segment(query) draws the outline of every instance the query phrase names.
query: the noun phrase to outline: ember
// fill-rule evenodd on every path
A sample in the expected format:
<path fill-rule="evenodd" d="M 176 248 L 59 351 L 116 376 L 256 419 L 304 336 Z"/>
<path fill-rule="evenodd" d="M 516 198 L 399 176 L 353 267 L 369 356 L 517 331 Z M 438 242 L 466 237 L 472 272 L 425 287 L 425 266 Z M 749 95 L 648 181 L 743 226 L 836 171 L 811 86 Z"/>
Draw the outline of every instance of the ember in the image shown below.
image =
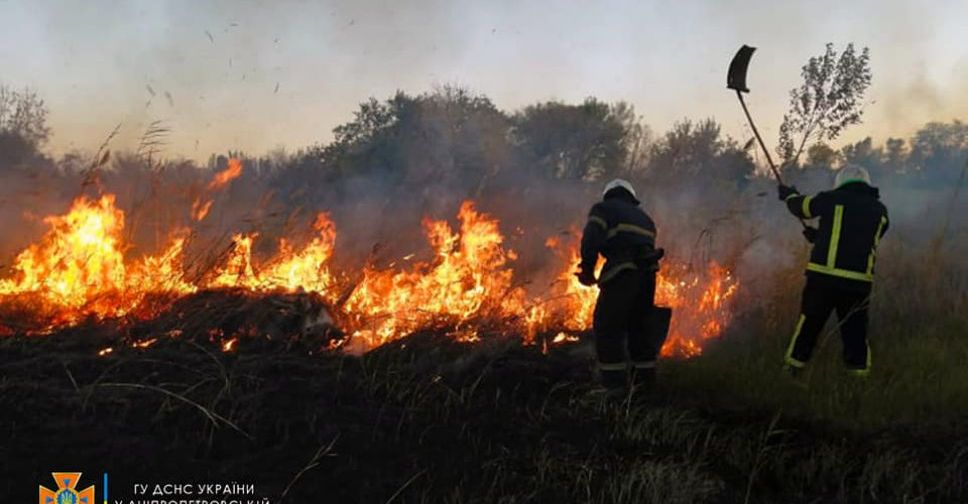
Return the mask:
<path fill-rule="evenodd" d="M 433 255 L 423 262 L 410 254 L 385 269 L 367 265 L 359 274 L 336 274 L 330 270 L 337 233 L 329 214 L 319 213 L 314 224 L 315 237 L 300 249 L 284 239 L 279 242 L 276 255 L 255 265 L 251 251 L 258 234 L 236 234 L 221 261 L 197 281 L 188 281 L 183 264 L 187 233 L 178 231 L 162 254 L 131 260 L 124 257 L 124 213 L 115 206 L 114 196 L 106 195 L 98 199 L 78 198 L 66 215 L 47 217 L 48 232 L 16 257 L 11 278 L 0 280 L 0 299 L 6 305 L 28 306 L 43 323 L 25 332 L 39 334 L 86 320 L 120 319 L 136 325 L 157 315 L 163 309 L 156 306 L 159 297 L 171 303 L 193 294 L 223 290 L 255 294 L 312 292 L 324 303 L 338 308 L 340 325 L 347 336 L 338 341 L 326 340 L 326 347 L 363 352 L 423 329 L 440 329 L 458 341 L 472 343 L 493 335 L 521 337 L 527 343 L 562 344 L 578 340 L 577 334 L 590 329 L 597 290 L 580 285 L 572 273 L 578 257 L 578 243 L 564 243 L 557 236 L 545 243 L 558 263 L 557 279 L 545 293 L 529 293 L 513 268 L 518 255 L 506 245 L 498 220 L 477 210 L 471 200 L 460 205 L 457 230 L 446 221 L 426 219 L 423 227 Z M 704 342 L 719 336 L 730 321 L 729 303 L 739 286 L 728 270 L 714 261 L 699 268 L 666 260 L 658 280 L 657 303 L 675 309 L 669 338 L 662 355 L 692 356 L 701 353 Z M 240 336 L 258 337 L 265 323 L 259 322 L 248 329 L 209 327 L 209 337 L 227 352 L 237 349 Z M 152 336 L 131 343 L 138 348 L 152 347 L 158 335 L 180 336 L 183 326 L 165 326 Z M 219 172 L 207 189 L 214 190 L 229 182 L 238 172 Z M 304 332 L 308 323 L 293 324 Z M 318 302 L 312 313 L 321 313 Z"/>

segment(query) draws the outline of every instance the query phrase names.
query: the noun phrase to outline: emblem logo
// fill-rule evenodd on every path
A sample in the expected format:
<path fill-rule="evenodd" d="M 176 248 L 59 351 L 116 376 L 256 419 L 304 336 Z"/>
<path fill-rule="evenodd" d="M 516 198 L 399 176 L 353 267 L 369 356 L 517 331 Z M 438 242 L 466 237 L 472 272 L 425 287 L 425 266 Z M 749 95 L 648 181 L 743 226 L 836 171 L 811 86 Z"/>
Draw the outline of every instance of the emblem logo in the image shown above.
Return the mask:
<path fill-rule="evenodd" d="M 62 473 L 54 472 L 52 475 L 57 485 L 57 490 L 51 490 L 41 485 L 39 487 L 39 504 L 95 504 L 95 486 L 91 486 L 81 491 L 75 490 L 82 473 Z"/>

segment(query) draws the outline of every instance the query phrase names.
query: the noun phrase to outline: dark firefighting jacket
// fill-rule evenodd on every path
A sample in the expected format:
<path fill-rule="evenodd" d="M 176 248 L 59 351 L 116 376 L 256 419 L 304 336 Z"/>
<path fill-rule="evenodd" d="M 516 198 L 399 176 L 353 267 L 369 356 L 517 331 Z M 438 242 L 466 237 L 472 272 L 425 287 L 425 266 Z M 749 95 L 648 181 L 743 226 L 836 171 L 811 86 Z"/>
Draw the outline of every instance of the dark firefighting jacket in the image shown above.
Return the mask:
<path fill-rule="evenodd" d="M 845 279 L 851 283 L 872 283 L 877 248 L 880 240 L 889 227 L 887 208 L 879 201 L 879 190 L 862 182 L 851 182 L 830 191 L 821 192 L 813 196 L 797 194 L 787 197 L 786 203 L 791 213 L 803 219 L 819 218 L 820 222 L 807 267 L 807 274 Z"/>
<path fill-rule="evenodd" d="M 591 208 L 583 233 L 581 245 L 581 268 L 585 271 L 593 271 L 599 254 L 605 257 L 606 262 L 599 277 L 599 283 L 606 282 L 622 271 L 634 269 L 657 269 L 657 263 L 654 259 L 656 228 L 652 219 L 639 206 L 638 200 L 624 189 L 613 189 L 598 203 Z"/>

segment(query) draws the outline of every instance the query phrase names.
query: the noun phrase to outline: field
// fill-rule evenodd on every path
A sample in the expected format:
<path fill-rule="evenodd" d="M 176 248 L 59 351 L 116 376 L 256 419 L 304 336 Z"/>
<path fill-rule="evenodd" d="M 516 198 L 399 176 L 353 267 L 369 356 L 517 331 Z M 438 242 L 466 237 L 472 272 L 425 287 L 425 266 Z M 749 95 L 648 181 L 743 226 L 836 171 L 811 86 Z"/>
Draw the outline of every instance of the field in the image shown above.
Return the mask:
<path fill-rule="evenodd" d="M 719 340 L 696 359 L 661 361 L 658 389 L 610 399 L 595 393 L 591 350 L 587 342 L 543 348 L 502 338 L 462 344 L 435 331 L 420 332 L 358 357 L 335 352 L 311 355 L 296 345 L 240 343 L 236 352 L 225 353 L 187 337 L 165 340 L 145 349 L 122 346 L 104 357 L 97 354 L 117 333 L 109 324 L 79 325 L 45 337 L 0 338 L 0 494 L 33 499 L 37 474 L 76 467 L 105 468 L 122 494 L 134 483 L 159 475 L 152 482 L 241 482 L 255 485 L 255 492 L 276 502 L 659 502 L 663 503 L 968 502 L 968 358 L 965 277 L 941 273 L 958 261 L 939 255 L 925 262 L 889 248 L 873 302 L 874 371 L 867 381 L 851 381 L 840 372 L 837 335 L 828 337 L 803 388 L 781 374 L 780 361 L 794 317 L 802 278 L 796 269 L 775 274 L 776 296 L 750 305 Z"/>
<path fill-rule="evenodd" d="M 835 323 L 831 320 L 805 379 L 795 383 L 780 366 L 797 313 L 807 250 L 795 222 L 774 197 L 776 187 L 741 142 L 725 135 L 716 120 L 683 121 L 656 137 L 625 102 L 541 103 L 503 112 L 485 96 L 448 86 L 426 93 L 364 102 L 349 121 L 335 128 L 332 142 L 258 156 L 212 154 L 208 163 L 158 157 L 170 129 L 158 121 L 148 124 L 136 153 L 109 148 L 116 129 L 94 153 L 49 157 L 36 140 L 22 157 L 0 161 L 0 217 L 11 225 L 0 246 L 0 494 L 12 502 L 32 502 L 53 471 L 85 471 L 80 487 L 95 484 L 102 500 L 102 473 L 110 474 L 111 504 L 183 504 L 204 497 L 154 490 L 153 485 L 225 484 L 250 488 L 237 504 L 330 502 L 521 503 L 525 502 L 660 503 L 968 503 L 968 272 L 965 261 L 964 197 L 968 124 L 928 123 L 908 140 L 864 140 L 784 168 L 786 180 L 811 193 L 831 187 L 832 167 L 855 162 L 868 166 L 891 214 L 891 229 L 880 247 L 872 309 L 873 371 L 861 382 L 842 372 Z M 594 293 L 574 279 L 583 219 L 606 179 L 628 177 L 660 229 L 656 243 L 666 250 L 656 298 L 677 310 L 655 388 L 607 398 L 597 387 L 589 329 Z"/>
<path fill-rule="evenodd" d="M 955 1 L 934 12 L 922 2 L 775 2 L 725 9 L 722 2 L 561 2 L 549 10 L 540 2 L 261 2 L 104 2 L 0 2 L 0 69 L 0 428 L 0 503 L 103 504 L 527 503 L 798 504 L 968 504 L 968 121 L 968 58 Z M 608 392 L 600 384 L 592 323 L 597 293 L 587 273 L 619 271 L 661 256 L 654 300 L 674 312 L 652 385 Z M 782 365 L 797 320 L 810 243 L 827 253 L 826 268 L 876 268 L 869 329 L 872 364 L 868 377 L 845 372 L 837 320 L 828 321 L 811 363 L 796 379 Z M 790 215 L 787 195 L 838 194 L 803 200 L 802 219 Z M 632 206 L 608 210 L 616 182 Z"/>

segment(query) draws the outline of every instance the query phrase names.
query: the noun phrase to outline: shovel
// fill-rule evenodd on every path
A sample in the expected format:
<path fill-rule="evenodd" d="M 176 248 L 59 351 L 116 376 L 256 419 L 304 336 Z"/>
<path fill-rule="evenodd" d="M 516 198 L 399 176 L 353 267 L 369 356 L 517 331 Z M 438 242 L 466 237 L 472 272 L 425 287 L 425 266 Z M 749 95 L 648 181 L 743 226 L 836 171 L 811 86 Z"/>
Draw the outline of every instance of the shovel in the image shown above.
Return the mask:
<path fill-rule="evenodd" d="M 785 185 L 767 147 L 762 139 L 760 134 L 757 129 L 743 97 L 743 93 L 749 93 L 750 91 L 746 83 L 747 72 L 750 60 L 756 48 L 744 44 L 737 52 L 730 63 L 727 76 L 727 88 L 735 91 L 750 126 L 758 143 L 765 155 L 771 170 L 776 179 L 778 184 Z M 804 229 L 809 228 L 803 219 L 799 219 Z"/>
<path fill-rule="evenodd" d="M 756 127 L 743 97 L 743 93 L 749 93 L 750 91 L 746 84 L 747 70 L 752 56 L 756 48 L 744 44 L 737 52 L 733 58 L 729 66 L 727 78 L 727 88 L 735 91 L 750 126 L 769 164 L 770 168 L 778 183 L 783 184 L 782 178 L 771 156 Z"/>

